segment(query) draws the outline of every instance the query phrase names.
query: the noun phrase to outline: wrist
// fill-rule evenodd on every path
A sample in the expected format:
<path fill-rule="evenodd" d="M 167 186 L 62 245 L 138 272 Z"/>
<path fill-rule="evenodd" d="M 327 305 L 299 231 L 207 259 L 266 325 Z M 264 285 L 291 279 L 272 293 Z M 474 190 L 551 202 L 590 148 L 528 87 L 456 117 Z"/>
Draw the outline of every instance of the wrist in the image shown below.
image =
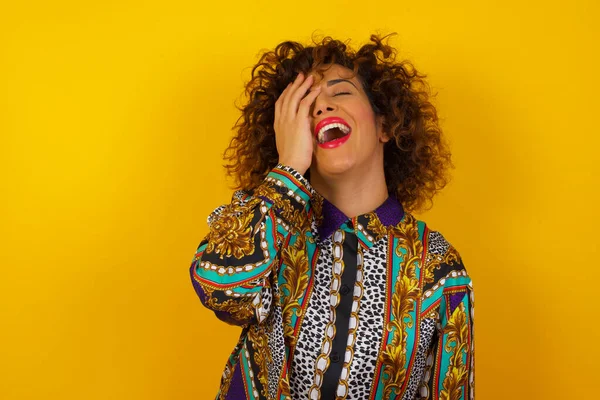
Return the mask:
<path fill-rule="evenodd" d="M 297 170 L 293 167 L 279 162 L 278 165 L 271 170 L 265 179 L 265 183 L 273 188 L 283 196 L 283 199 L 287 199 L 291 205 L 293 205 L 299 209 L 304 209 L 304 211 L 309 212 L 310 204 L 311 199 L 316 193 L 306 178 Z"/>
<path fill-rule="evenodd" d="M 281 164 L 292 168 L 302 175 L 304 175 L 308 169 L 308 166 L 304 166 L 303 164 L 293 160 L 280 159 L 279 162 Z"/>

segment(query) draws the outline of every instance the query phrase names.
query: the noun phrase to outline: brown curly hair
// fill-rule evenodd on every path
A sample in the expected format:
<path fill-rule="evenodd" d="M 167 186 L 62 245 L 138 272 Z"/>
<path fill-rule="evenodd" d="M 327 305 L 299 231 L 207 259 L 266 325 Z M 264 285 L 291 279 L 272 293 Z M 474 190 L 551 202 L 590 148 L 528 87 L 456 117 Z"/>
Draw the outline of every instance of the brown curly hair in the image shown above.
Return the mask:
<path fill-rule="evenodd" d="M 251 190 L 261 183 L 271 169 L 277 165 L 279 156 L 276 147 L 274 125 L 275 102 L 286 87 L 301 72 L 320 71 L 332 64 L 338 64 L 354 71 L 361 83 L 376 115 L 383 116 L 383 129 L 393 139 L 384 144 L 384 168 L 388 192 L 395 194 L 406 210 L 415 211 L 431 207 L 434 195 L 448 183 L 447 169 L 452 166 L 450 152 L 441 131 L 436 110 L 430 101 L 430 91 L 424 75 L 417 72 L 412 63 L 406 60 L 396 62 L 396 50 L 388 44 L 389 35 L 382 37 L 371 34 L 370 41 L 355 52 L 344 42 L 327 37 L 306 47 L 299 43 L 290 41 L 281 43 L 272 51 L 265 51 L 253 69 L 245 91 L 247 103 L 239 108 L 242 114 L 234 126 L 235 133 L 225 153 L 227 175 L 234 178 L 236 189 Z M 304 175 L 309 179 L 310 170 Z"/>

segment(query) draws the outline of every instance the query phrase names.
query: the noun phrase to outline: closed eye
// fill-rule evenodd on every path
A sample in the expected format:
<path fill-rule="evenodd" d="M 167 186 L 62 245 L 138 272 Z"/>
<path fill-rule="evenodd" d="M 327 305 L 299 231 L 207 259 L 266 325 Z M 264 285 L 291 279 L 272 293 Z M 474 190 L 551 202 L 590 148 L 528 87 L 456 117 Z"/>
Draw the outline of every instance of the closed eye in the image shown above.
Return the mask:
<path fill-rule="evenodd" d="M 352 93 L 348 92 L 337 92 L 339 93 L 335 93 L 333 97 L 339 96 L 342 95 L 349 95 Z"/>

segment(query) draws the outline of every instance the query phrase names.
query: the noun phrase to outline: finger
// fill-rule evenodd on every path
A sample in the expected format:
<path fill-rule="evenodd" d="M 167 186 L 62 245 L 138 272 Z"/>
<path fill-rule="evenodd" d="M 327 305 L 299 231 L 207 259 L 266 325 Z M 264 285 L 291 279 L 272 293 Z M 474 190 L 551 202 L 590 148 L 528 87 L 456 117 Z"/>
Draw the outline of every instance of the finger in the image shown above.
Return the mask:
<path fill-rule="evenodd" d="M 299 106 L 298 111 L 298 116 L 307 117 L 309 113 L 311 106 L 314 102 L 321 91 L 321 86 L 319 86 L 310 91 L 307 96 L 302 99 Z"/>
<path fill-rule="evenodd" d="M 286 110 L 285 104 L 286 105 L 288 100 L 290 91 L 292 90 L 291 88 L 294 82 L 289 82 L 285 89 L 284 90 L 279 97 L 278 102 L 278 107 L 277 105 L 275 106 L 279 108 L 279 114 L 282 115 L 284 114 L 284 110 Z"/>
<path fill-rule="evenodd" d="M 289 111 L 295 114 L 298 112 L 298 108 L 299 104 L 302 99 L 307 93 L 314 80 L 313 76 L 311 75 L 294 91 L 289 94 L 290 99 L 287 105 Z"/>
<path fill-rule="evenodd" d="M 286 95 L 289 91 L 289 89 L 292 83 L 290 82 L 282 92 L 279 96 L 275 103 L 275 110 L 276 114 L 280 114 L 281 112 L 282 105 L 284 101 Z"/>
<path fill-rule="evenodd" d="M 297 89 L 301 85 L 304 80 L 304 73 L 300 72 L 289 88 L 289 92 L 283 100 L 283 104 L 282 104 L 284 109 L 288 109 L 291 98 L 290 98 L 293 92 L 294 94 Z"/>

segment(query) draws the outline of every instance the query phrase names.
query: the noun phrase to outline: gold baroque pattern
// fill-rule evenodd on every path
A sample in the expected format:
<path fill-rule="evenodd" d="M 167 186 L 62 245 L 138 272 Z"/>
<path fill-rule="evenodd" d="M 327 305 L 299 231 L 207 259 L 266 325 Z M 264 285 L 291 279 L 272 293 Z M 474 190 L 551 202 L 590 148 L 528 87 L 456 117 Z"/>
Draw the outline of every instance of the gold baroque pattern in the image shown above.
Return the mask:
<path fill-rule="evenodd" d="M 445 378 L 443 382 L 443 389 L 440 395 L 440 400 L 456 400 L 461 398 L 462 388 L 467 379 L 467 370 L 463 359 L 463 355 L 467 350 L 469 333 L 464 303 L 459 303 L 459 306 L 452 315 L 447 324 L 443 333 L 448 335 L 444 351 L 451 354 L 448 370 Z"/>
<path fill-rule="evenodd" d="M 260 221 L 256 224 L 256 228 L 254 234 L 260 230 L 260 246 L 263 251 L 263 255 L 264 259 L 255 263 L 251 263 L 241 266 L 230 266 L 214 264 L 204 259 L 201 260 L 199 266 L 207 270 L 212 270 L 216 272 L 220 275 L 231 275 L 245 271 L 250 271 L 260 266 L 269 262 L 269 257 L 268 244 L 266 240 L 266 225 L 260 223 L 264 218 L 268 219 L 267 210 L 266 206 L 262 205 L 261 210 L 262 216 Z M 241 296 L 239 293 L 226 293 L 237 297 Z M 208 253 L 207 249 L 214 243 L 209 243 L 204 253 Z"/>
<path fill-rule="evenodd" d="M 273 208 L 281 210 L 281 215 L 283 219 L 290 224 L 290 231 L 293 235 L 310 228 L 309 225 L 305 210 L 294 207 L 291 203 L 289 197 L 283 195 L 275 190 L 275 187 L 271 184 L 264 184 L 259 186 L 255 189 L 254 194 L 256 197 L 263 196 L 269 199 L 273 202 Z"/>
<path fill-rule="evenodd" d="M 236 367 L 228 361 L 224 371 L 219 394 L 219 400 L 224 400 L 226 396 L 230 386 L 233 375 L 233 369 Z M 238 360 L 238 363 L 242 362 Z M 241 364 L 239 367 L 241 368 Z"/>
<path fill-rule="evenodd" d="M 412 328 L 414 323 L 411 313 L 414 309 L 420 294 L 420 289 L 416 274 L 416 264 L 419 263 L 423 248 L 422 243 L 419 239 L 418 225 L 414 217 L 407 215 L 406 222 L 400 223 L 396 226 L 391 228 L 390 232 L 397 238 L 398 242 L 395 253 L 402 258 L 399 268 L 400 273 L 395 285 L 395 290 L 392 299 L 392 318 L 387 327 L 388 332 L 393 330 L 393 336 L 391 342 L 386 347 L 381 355 L 384 366 L 384 398 L 391 398 L 393 393 L 399 395 L 406 378 L 406 341 L 408 335 L 405 328 Z"/>
<path fill-rule="evenodd" d="M 313 211 L 314 218 L 317 225 L 321 225 L 323 220 L 322 211 L 323 202 L 323 198 L 320 194 L 316 193 L 313 196 L 310 201 L 311 203 L 311 208 Z"/>
<path fill-rule="evenodd" d="M 426 260 L 423 270 L 424 278 L 423 276 L 424 284 L 433 283 L 434 279 L 434 270 L 439 268 L 441 264 L 445 264 L 450 265 L 456 262 L 460 261 L 460 256 L 457 250 L 451 245 L 446 252 L 442 255 L 430 255 L 431 259 Z"/>
<path fill-rule="evenodd" d="M 424 298 L 428 298 L 434 294 L 440 287 L 444 286 L 445 283 L 448 278 L 455 278 L 460 276 L 467 277 L 467 273 L 465 269 L 458 271 L 454 270 L 450 271 L 446 276 L 442 278 L 434 285 L 424 293 Z"/>
<path fill-rule="evenodd" d="M 367 228 L 368 229 L 376 234 L 376 236 L 375 240 L 379 240 L 380 238 L 384 236 L 388 233 L 387 229 L 381 222 L 374 212 L 370 212 L 372 213 L 367 214 L 369 221 Z"/>
<path fill-rule="evenodd" d="M 280 378 L 278 389 L 278 395 L 283 396 L 285 400 L 291 400 L 291 391 L 289 381 L 289 374 L 286 374 L 285 378 L 281 379 Z"/>
<path fill-rule="evenodd" d="M 309 281 L 308 270 L 308 259 L 306 249 L 306 242 L 300 236 L 291 247 L 289 246 L 282 251 L 282 258 L 284 266 L 283 275 L 285 279 L 285 283 L 280 286 L 281 290 L 287 290 L 287 295 L 284 295 L 283 315 L 284 331 L 285 338 L 289 341 L 291 348 L 295 347 L 297 338 L 294 337 L 293 326 L 291 321 L 294 314 L 300 318 L 302 310 L 298 301 L 302 296 L 306 289 Z"/>
<path fill-rule="evenodd" d="M 234 320 L 243 321 L 249 320 L 255 316 L 255 310 L 251 302 L 247 302 L 241 303 L 239 299 L 231 299 L 218 303 L 216 297 L 213 296 L 213 290 L 205 285 L 200 284 L 205 292 L 207 297 L 206 305 L 211 309 L 218 311 L 223 311 L 229 313 Z"/>
<path fill-rule="evenodd" d="M 238 259 L 253 254 L 254 250 L 254 244 L 252 240 L 252 228 L 250 225 L 254 214 L 243 214 L 238 217 L 228 213 L 221 216 L 212 223 L 208 238 L 208 245 L 205 250 L 209 253 L 214 251 L 222 260 L 224 256 L 228 257 L 233 256 Z"/>
<path fill-rule="evenodd" d="M 259 367 L 258 378 L 262 386 L 261 394 L 268 400 L 275 400 L 270 394 L 268 388 L 269 388 L 268 381 L 268 364 L 273 362 L 271 353 L 268 344 L 268 337 L 264 324 L 259 324 L 257 325 L 252 325 L 248 331 L 248 339 L 251 343 L 253 348 L 254 361 Z"/>

